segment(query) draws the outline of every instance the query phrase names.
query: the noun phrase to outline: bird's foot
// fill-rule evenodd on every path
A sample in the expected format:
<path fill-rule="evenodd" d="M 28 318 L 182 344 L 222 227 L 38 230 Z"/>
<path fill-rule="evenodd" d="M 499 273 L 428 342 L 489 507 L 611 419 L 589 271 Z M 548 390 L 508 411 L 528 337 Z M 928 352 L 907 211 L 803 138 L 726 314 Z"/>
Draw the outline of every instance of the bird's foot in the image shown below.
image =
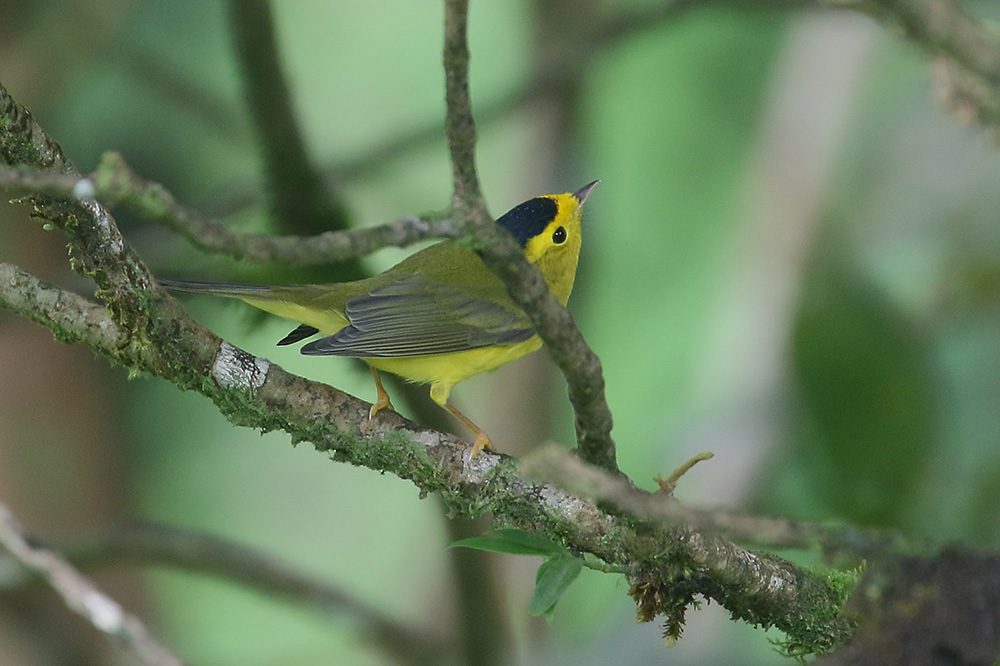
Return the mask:
<path fill-rule="evenodd" d="M 494 449 L 489 438 L 484 432 L 480 431 L 477 435 L 476 439 L 470 451 L 470 460 L 475 459 L 480 452 L 485 449 Z"/>
<path fill-rule="evenodd" d="M 395 411 L 387 393 L 382 392 L 378 397 L 375 403 L 371 405 L 369 412 L 369 420 L 373 420 L 380 411 L 386 408 L 390 410 Z"/>
<path fill-rule="evenodd" d="M 395 412 L 395 410 L 391 403 L 389 395 L 385 390 L 381 382 L 378 372 L 374 366 L 369 366 L 376 386 L 377 394 L 376 402 L 372 405 L 369 411 L 369 420 L 373 420 L 380 410 L 387 408 Z"/>

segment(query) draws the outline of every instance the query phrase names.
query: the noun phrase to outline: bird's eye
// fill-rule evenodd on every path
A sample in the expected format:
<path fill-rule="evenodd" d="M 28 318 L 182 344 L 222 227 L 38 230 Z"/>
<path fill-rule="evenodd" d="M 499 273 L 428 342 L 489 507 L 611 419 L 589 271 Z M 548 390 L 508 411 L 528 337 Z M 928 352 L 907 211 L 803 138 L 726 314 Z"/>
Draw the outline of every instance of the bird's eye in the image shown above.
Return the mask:
<path fill-rule="evenodd" d="M 560 226 L 553 233 L 552 238 L 552 242 L 556 244 L 560 244 L 566 241 L 567 237 L 567 233 L 564 227 Z"/>

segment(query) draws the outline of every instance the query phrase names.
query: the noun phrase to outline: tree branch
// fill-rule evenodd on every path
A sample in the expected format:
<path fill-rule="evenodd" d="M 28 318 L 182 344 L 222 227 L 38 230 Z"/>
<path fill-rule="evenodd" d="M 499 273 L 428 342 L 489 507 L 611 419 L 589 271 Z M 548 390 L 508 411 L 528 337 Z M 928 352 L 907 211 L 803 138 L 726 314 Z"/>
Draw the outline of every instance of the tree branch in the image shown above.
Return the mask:
<path fill-rule="evenodd" d="M 614 442 L 611 437 L 612 417 L 605 398 L 603 373 L 599 359 L 585 342 L 571 315 L 552 295 L 540 272 L 527 261 L 521 248 L 509 233 L 497 225 L 485 208 L 475 171 L 475 127 L 468 93 L 467 0 L 446 0 L 444 60 L 447 108 L 446 131 L 451 152 L 455 185 L 453 200 L 457 216 L 466 221 L 463 230 L 488 267 L 503 281 L 512 300 L 525 311 L 555 362 L 567 379 L 570 399 L 575 412 L 578 447 L 583 458 L 614 473 L 618 471 Z"/>
<path fill-rule="evenodd" d="M 444 641 L 400 623 L 362 601 L 337 588 L 317 581 L 254 549 L 206 534 L 163 526 L 143 525 L 116 530 L 87 540 L 70 543 L 61 549 L 76 566 L 88 569 L 111 566 L 121 562 L 175 567 L 186 571 L 223 578 L 270 596 L 308 607 L 337 620 L 349 615 L 359 622 L 361 634 L 375 647 L 403 663 L 427 666 L 438 664 L 451 649 Z"/>
<path fill-rule="evenodd" d="M 60 555 L 52 551 L 33 546 L 21 530 L 14 517 L 6 506 L 0 502 L 0 544 L 23 566 L 43 577 L 62 598 L 68 608 L 83 617 L 101 632 L 122 642 L 133 651 L 145 662 L 154 666 L 181 666 L 181 661 L 155 640 L 138 618 L 128 613 L 114 600 L 99 590 L 92 582 L 77 571 Z"/>
<path fill-rule="evenodd" d="M 293 96 L 281 67 L 271 8 L 269 0 L 231 0 L 228 4 L 233 44 L 241 70 L 247 105 L 261 145 L 269 188 L 271 204 L 280 229 L 283 233 L 294 234 L 347 229 L 349 225 L 345 204 L 335 199 L 314 168 L 306 149 L 292 105 Z M 358 274 L 343 279 L 357 279 L 363 276 L 359 264 L 351 269 Z"/>
<path fill-rule="evenodd" d="M 536 450 L 519 463 L 519 472 L 527 478 L 552 485 L 574 495 L 589 498 L 599 503 L 608 512 L 664 527 L 684 526 L 706 532 L 715 533 L 730 540 L 772 548 L 820 551 L 829 561 L 847 557 L 858 559 L 884 557 L 891 555 L 915 555 L 936 552 L 938 546 L 933 542 L 905 537 L 897 532 L 860 528 L 848 525 L 831 525 L 749 515 L 725 509 L 704 510 L 683 506 L 669 494 L 648 492 L 577 458 L 554 444 Z"/>
<path fill-rule="evenodd" d="M 699 572 L 682 589 L 716 599 L 739 617 L 755 624 L 778 626 L 804 645 L 826 645 L 829 635 L 844 636 L 845 621 L 835 616 L 840 599 L 824 578 L 783 560 L 766 555 L 730 560 L 722 559 L 728 551 L 720 538 L 695 532 L 681 540 L 667 531 L 635 530 L 630 522 L 601 512 L 593 502 L 520 477 L 512 458 L 486 451 L 470 462 L 465 444 L 452 436 L 425 429 L 391 412 L 373 422 L 366 419 L 367 404 L 326 385 L 291 375 L 267 360 L 247 354 L 196 325 L 165 319 L 157 323 L 179 334 L 151 345 L 127 345 L 128 332 L 111 320 L 100 307 L 79 296 L 50 287 L 13 266 L 0 264 L 0 306 L 25 314 L 54 330 L 59 340 L 78 341 L 121 364 L 148 372 L 208 395 L 234 424 L 266 430 L 284 429 L 295 442 L 308 441 L 337 460 L 408 478 L 424 492 L 437 492 L 454 515 L 472 517 L 491 511 L 500 522 L 561 539 L 575 552 L 587 552 L 630 571 L 663 577 L 676 566 Z M 762 587 L 749 599 L 735 587 L 753 581 L 763 585 L 760 572 L 782 572 L 780 590 Z M 183 356 L 183 364 L 168 361 Z M 761 570 L 760 557 L 769 565 Z M 780 604 L 771 595 L 780 593 Z"/>
<path fill-rule="evenodd" d="M 468 77 L 470 56 L 467 42 L 468 0 L 445 0 L 445 34 L 443 55 L 447 112 L 445 123 L 453 174 L 453 206 L 459 210 L 473 212 L 483 216 L 487 215 L 477 172 L 475 159 L 476 129 L 470 98 Z"/>
<path fill-rule="evenodd" d="M 404 247 L 423 240 L 457 235 L 455 225 L 445 212 L 405 218 L 375 227 L 326 232 L 313 236 L 277 236 L 236 231 L 181 204 L 161 185 L 142 179 L 131 170 L 118 153 L 104 153 L 97 169 L 85 178 L 73 174 L 24 168 L 0 168 L 0 188 L 17 195 L 41 194 L 62 199 L 96 199 L 108 207 L 122 206 L 146 219 L 177 232 L 199 249 L 242 259 L 299 264 L 322 264 L 347 260 L 366 255 L 387 246 Z"/>

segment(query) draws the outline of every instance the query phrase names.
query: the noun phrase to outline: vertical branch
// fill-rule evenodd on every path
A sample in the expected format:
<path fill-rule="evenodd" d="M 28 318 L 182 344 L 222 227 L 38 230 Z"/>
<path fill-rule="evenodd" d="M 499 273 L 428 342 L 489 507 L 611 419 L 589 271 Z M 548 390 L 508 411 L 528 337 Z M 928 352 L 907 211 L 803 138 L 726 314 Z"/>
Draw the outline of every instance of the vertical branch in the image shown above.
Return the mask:
<path fill-rule="evenodd" d="M 475 157 L 476 129 L 472 112 L 468 78 L 470 57 L 467 40 L 468 10 L 468 0 L 445 0 L 445 38 L 443 56 L 446 84 L 446 130 L 453 172 L 453 205 L 466 209 L 486 211 L 477 174 Z"/>
<path fill-rule="evenodd" d="M 350 226 L 346 205 L 332 194 L 308 156 L 292 103 L 291 91 L 281 66 L 270 0 L 231 0 L 229 7 L 233 44 L 241 70 L 247 105 L 261 147 L 272 210 L 279 230 L 286 234 L 305 235 L 345 229 Z M 359 260 L 353 259 L 339 265 L 336 280 L 358 279 L 367 276 Z M 332 279 L 327 268 L 323 279 Z"/>
<path fill-rule="evenodd" d="M 468 0 L 445 0 L 445 42 L 443 59 L 446 77 L 446 127 L 454 179 L 453 204 L 471 225 L 473 243 L 487 267 L 500 277 L 513 301 L 524 310 L 568 381 L 570 398 L 575 410 L 578 445 L 584 459 L 612 471 L 617 471 L 615 445 L 610 436 L 612 421 L 605 399 L 603 377 L 599 359 L 587 346 L 568 312 L 552 296 L 540 272 L 528 263 L 517 243 L 489 217 L 482 196 L 475 167 L 475 128 L 468 88 L 469 51 L 467 41 Z"/>
<path fill-rule="evenodd" d="M 476 128 L 471 105 L 468 77 L 470 56 L 467 39 L 468 15 L 468 0 L 445 0 L 445 34 L 443 55 L 446 89 L 446 131 L 453 173 L 453 192 L 452 205 L 468 218 L 479 219 L 480 224 L 490 221 L 479 183 L 475 160 Z M 511 639 L 495 577 L 502 575 L 488 553 L 455 548 L 450 559 L 454 572 L 463 658 L 466 663 L 488 666 L 507 663 Z M 470 522 L 449 520 L 447 525 L 451 539 L 456 540 L 481 531 L 482 521 Z"/>
<path fill-rule="evenodd" d="M 495 554 L 466 548 L 452 548 L 447 550 L 454 583 L 459 635 L 457 648 L 465 664 L 472 666 L 500 666 L 511 663 L 514 650 L 514 639 L 511 634 L 511 624 L 505 611 L 505 599 L 500 590 L 506 589 L 504 582 L 505 570 L 498 565 Z M 492 517 L 481 516 L 476 519 L 446 519 L 445 526 L 450 542 L 481 535 L 489 529 Z"/>

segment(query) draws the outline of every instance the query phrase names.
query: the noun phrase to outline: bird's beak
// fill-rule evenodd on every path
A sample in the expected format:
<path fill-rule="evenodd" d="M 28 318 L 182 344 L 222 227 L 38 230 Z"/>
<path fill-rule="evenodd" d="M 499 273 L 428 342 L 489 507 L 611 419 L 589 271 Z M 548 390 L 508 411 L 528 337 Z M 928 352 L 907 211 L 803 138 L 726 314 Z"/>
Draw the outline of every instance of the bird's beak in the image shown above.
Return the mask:
<path fill-rule="evenodd" d="M 573 196 L 578 202 L 581 207 L 592 190 L 600 181 L 599 179 L 591 182 L 574 193 Z"/>

